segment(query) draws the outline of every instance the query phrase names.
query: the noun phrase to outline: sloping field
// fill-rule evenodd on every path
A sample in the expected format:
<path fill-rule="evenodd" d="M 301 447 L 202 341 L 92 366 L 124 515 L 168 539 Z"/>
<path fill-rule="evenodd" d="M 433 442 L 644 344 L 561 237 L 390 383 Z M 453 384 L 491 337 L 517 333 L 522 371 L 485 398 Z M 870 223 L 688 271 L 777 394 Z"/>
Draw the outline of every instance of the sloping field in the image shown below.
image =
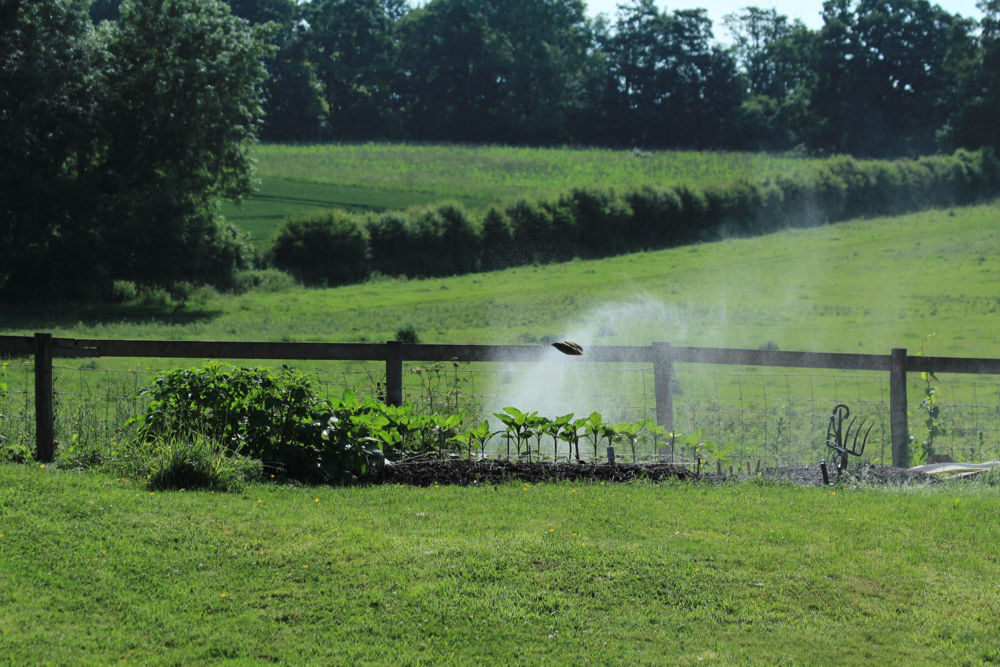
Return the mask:
<path fill-rule="evenodd" d="M 767 177 L 808 167 L 821 161 L 743 153 L 657 151 L 652 152 L 599 149 L 545 149 L 505 147 L 380 144 L 327 144 L 310 146 L 262 145 L 255 150 L 261 187 L 241 206 L 225 206 L 224 216 L 250 232 L 255 242 L 264 243 L 274 237 L 284 217 L 310 209 L 335 207 L 359 211 L 380 211 L 454 201 L 475 212 L 492 204 L 520 198 L 535 199 L 558 195 L 579 187 L 615 189 L 673 185 L 678 183 L 708 185 L 742 181 L 757 182 Z"/>
<path fill-rule="evenodd" d="M 385 280 L 329 290 L 293 288 L 235 296 L 204 292 L 183 308 L 90 310 L 74 307 L 3 313 L 3 333 L 45 331 L 73 337 L 360 342 L 392 340 L 400 328 L 411 325 L 424 343 L 523 343 L 544 345 L 565 337 L 583 344 L 647 345 L 656 340 L 691 346 L 888 354 L 896 346 L 936 356 L 997 357 L 1000 267 L 1000 206 L 992 205 L 846 223 L 593 261 L 579 261 L 443 279 L 403 281 Z M 678 365 L 675 404 L 677 427 L 686 434 L 701 428 L 736 460 L 814 462 L 824 455 L 823 433 L 833 405 L 846 401 L 857 414 L 879 419 L 867 455 L 880 462 L 888 457 L 887 375 Z M 594 408 L 616 421 L 648 415 L 652 404 L 650 368 L 600 368 L 575 380 L 522 366 L 451 369 L 406 374 L 406 397 L 426 396 L 432 379 L 440 396 L 461 393 L 475 404 L 462 409 L 491 411 L 510 405 L 554 417 L 571 411 L 584 416 Z M 926 384 L 919 374 L 910 374 L 910 431 L 919 440 L 926 417 L 920 406 L 928 386 L 936 386 L 945 434 L 939 438 L 938 449 L 968 460 L 983 460 L 1000 452 L 1000 390 L 995 377 L 951 375 Z M 129 376 L 140 364 L 162 370 L 181 362 L 165 360 L 60 360 L 65 391 L 86 384 L 100 406 L 113 381 L 130 383 L 120 392 L 126 395 L 156 375 Z M 385 368 L 374 363 L 363 365 L 316 364 L 330 393 L 339 395 L 346 383 L 370 393 Z M 602 395 L 580 401 L 565 394 L 583 387 Z M 61 427 L 67 439 L 80 430 L 72 417 Z M 563 399 L 556 407 L 540 403 L 553 397 Z M 83 405 L 79 417 L 93 413 L 95 406 Z M 16 381 L 29 388 L 30 374 Z M 112 428 L 131 415 L 109 421 Z"/>

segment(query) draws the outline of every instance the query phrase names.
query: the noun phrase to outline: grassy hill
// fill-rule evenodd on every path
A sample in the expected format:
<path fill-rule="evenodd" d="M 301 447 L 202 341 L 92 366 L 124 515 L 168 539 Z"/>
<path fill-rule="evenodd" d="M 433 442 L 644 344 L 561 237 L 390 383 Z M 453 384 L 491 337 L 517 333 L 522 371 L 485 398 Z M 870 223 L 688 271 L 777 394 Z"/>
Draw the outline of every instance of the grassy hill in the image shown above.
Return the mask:
<path fill-rule="evenodd" d="M 264 145 L 256 149 L 260 187 L 241 206 L 227 205 L 223 212 L 227 219 L 250 231 L 253 239 L 262 246 L 274 237 L 284 217 L 310 209 L 334 207 L 360 211 L 380 211 L 454 201 L 471 211 L 479 211 L 492 204 L 520 198 L 537 199 L 558 195 L 578 186 L 623 189 L 647 185 L 666 186 L 680 183 L 719 184 L 742 180 L 756 182 L 768 176 L 806 168 L 821 161 L 756 154 L 666 151 L 647 152 L 600 149 L 545 149 L 508 147 L 383 144 L 326 144 L 310 146 Z"/>
<path fill-rule="evenodd" d="M 78 306 L 4 312 L 0 325 L 3 334 L 50 330 L 62 335 L 197 339 L 334 341 L 380 341 L 390 339 L 402 324 L 412 324 L 424 342 L 475 343 L 517 343 L 559 336 L 576 337 L 584 344 L 643 344 L 664 339 L 679 345 L 755 347 L 771 343 L 782 349 L 883 353 L 896 346 L 916 350 L 925 336 L 936 332 L 933 354 L 957 356 L 997 356 L 996 330 L 1000 300 L 995 288 L 1000 278 L 1000 230 L 996 224 L 1000 206 L 994 205 L 860 221 L 599 260 L 517 268 L 493 273 L 413 281 L 385 280 L 333 289 L 297 289 L 222 296 L 205 290 L 180 311 L 96 309 Z"/>

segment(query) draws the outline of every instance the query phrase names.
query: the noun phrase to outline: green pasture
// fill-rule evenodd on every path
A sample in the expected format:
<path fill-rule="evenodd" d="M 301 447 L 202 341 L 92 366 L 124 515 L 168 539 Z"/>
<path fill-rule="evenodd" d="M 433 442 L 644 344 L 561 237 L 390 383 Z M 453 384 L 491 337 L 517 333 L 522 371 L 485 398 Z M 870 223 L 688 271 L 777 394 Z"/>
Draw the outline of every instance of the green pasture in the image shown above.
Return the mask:
<path fill-rule="evenodd" d="M 697 183 L 702 185 L 725 184 L 737 181 L 757 182 L 771 176 L 802 169 L 821 161 L 756 154 L 683 151 L 629 151 L 591 148 L 561 149 L 493 146 L 371 144 L 263 145 L 255 149 L 260 187 L 241 205 L 226 205 L 222 211 L 227 219 L 250 232 L 252 240 L 264 245 L 274 237 L 286 216 L 317 208 L 340 208 L 358 211 L 394 210 L 453 201 L 474 212 L 493 204 L 520 199 L 554 198 L 575 188 L 630 189 L 639 187 Z"/>
<path fill-rule="evenodd" d="M 9 663 L 182 663 L 387 664 L 566 663 L 621 664 L 986 664 L 1000 660 L 997 626 L 999 566 L 994 547 L 1000 536 L 995 486 L 906 489 L 801 488 L 755 483 L 717 487 L 694 485 L 505 485 L 482 488 L 298 488 L 253 484 L 243 493 L 155 492 L 104 476 L 41 467 L 0 465 L 0 640 Z"/>
<path fill-rule="evenodd" d="M 927 353 L 945 356 L 995 356 L 1000 295 L 996 289 L 1000 275 L 1000 205 L 983 206 L 858 221 L 604 259 L 522 267 L 497 272 L 427 280 L 380 280 L 332 289 L 293 288 L 234 295 L 205 290 L 194 294 L 187 304 L 175 307 L 48 305 L 31 308 L 6 307 L 0 318 L 0 333 L 16 335 L 48 330 L 59 336 L 137 338 L 366 342 L 390 340 L 402 325 L 412 325 L 424 343 L 533 343 L 564 335 L 585 344 L 644 345 L 659 339 L 682 345 L 754 348 L 770 344 L 784 350 L 884 353 L 897 346 L 916 351 L 927 334 L 935 333 Z"/>
<path fill-rule="evenodd" d="M 594 261 L 523 267 L 499 272 L 429 280 L 384 280 L 334 289 L 292 288 L 235 295 L 202 291 L 183 307 L 118 308 L 69 306 L 4 311 L 0 331 L 16 335 L 48 330 L 59 336 L 166 339 L 376 342 L 392 339 L 401 327 L 411 324 L 424 343 L 540 344 L 567 337 L 583 344 L 645 345 L 661 339 L 677 345 L 887 354 L 894 346 L 938 356 L 997 357 L 1000 298 L 995 288 L 1000 277 L 1000 206 L 992 205 L 851 222 Z M 876 461 L 888 460 L 887 377 L 882 374 L 681 365 L 677 367 L 676 425 L 683 433 L 703 429 L 733 463 L 819 460 L 826 452 L 822 444 L 830 409 L 840 401 L 877 420 L 869 456 Z M 596 396 L 542 405 L 538 393 L 522 392 L 527 366 L 443 365 L 422 374 L 411 372 L 426 365 L 410 364 L 406 376 L 406 398 L 419 401 L 431 391 L 463 394 L 459 408 L 477 416 L 511 405 L 553 417 L 571 411 L 584 416 L 594 408 L 616 421 L 651 415 L 653 403 L 651 369 L 589 369 L 561 384 Z M 57 371 L 57 390 L 63 392 L 60 440 L 112 432 L 122 415 L 135 407 L 121 401 L 136 387 L 154 380 L 156 371 L 187 362 L 165 360 L 61 359 Z M 982 460 L 1000 454 L 1000 387 L 993 376 L 949 376 L 934 379 L 946 429 L 937 449 L 968 460 Z M 295 364 L 318 374 L 326 392 L 336 396 L 347 385 L 371 392 L 385 370 L 380 364 Z M 24 394 L 7 396 L 8 403 L 20 401 L 20 432 L 30 442 L 30 374 L 14 360 L 6 368 L 10 384 L 24 386 Z M 915 373 L 909 383 L 910 426 L 915 439 L 922 440 L 924 414 L 919 407 L 929 385 Z M 561 397 L 560 389 L 543 393 L 545 399 Z M 435 410 L 455 408 L 439 399 Z"/>

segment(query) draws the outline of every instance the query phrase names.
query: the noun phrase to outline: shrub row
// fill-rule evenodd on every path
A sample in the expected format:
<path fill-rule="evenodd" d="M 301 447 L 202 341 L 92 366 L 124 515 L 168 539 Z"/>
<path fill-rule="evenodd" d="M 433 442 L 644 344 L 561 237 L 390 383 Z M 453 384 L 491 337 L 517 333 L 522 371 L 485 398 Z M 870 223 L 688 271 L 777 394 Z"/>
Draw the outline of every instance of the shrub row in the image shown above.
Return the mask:
<path fill-rule="evenodd" d="M 389 276 L 432 277 L 581 258 L 600 258 L 628 252 L 659 249 L 730 236 L 756 235 L 792 226 L 810 226 L 855 218 L 901 214 L 928 208 L 970 204 L 994 197 L 1000 189 L 1000 162 L 989 150 L 898 161 L 860 161 L 847 157 L 832 158 L 819 168 L 791 173 L 759 183 L 741 182 L 705 187 L 646 187 L 621 193 L 591 189 L 576 189 L 552 201 L 520 201 L 490 209 L 476 221 L 457 204 L 364 217 L 339 211 L 325 211 L 287 222 L 271 250 L 271 263 L 309 285 L 334 285 L 362 281 L 374 272 Z"/>

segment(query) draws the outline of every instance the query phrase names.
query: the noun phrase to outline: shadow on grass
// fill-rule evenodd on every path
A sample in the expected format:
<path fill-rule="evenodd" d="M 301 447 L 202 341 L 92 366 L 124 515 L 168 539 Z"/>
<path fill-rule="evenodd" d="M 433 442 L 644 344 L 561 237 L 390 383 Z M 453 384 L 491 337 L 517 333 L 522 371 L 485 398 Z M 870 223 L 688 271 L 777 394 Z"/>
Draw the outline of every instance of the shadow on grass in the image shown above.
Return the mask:
<path fill-rule="evenodd" d="M 81 325 L 90 326 L 127 321 L 136 324 L 152 323 L 187 324 L 214 319 L 222 314 L 222 310 L 206 308 L 193 304 L 147 305 L 132 305 L 99 303 L 69 303 L 14 305 L 0 303 L 0 330 L 26 330 L 42 332 Z"/>

